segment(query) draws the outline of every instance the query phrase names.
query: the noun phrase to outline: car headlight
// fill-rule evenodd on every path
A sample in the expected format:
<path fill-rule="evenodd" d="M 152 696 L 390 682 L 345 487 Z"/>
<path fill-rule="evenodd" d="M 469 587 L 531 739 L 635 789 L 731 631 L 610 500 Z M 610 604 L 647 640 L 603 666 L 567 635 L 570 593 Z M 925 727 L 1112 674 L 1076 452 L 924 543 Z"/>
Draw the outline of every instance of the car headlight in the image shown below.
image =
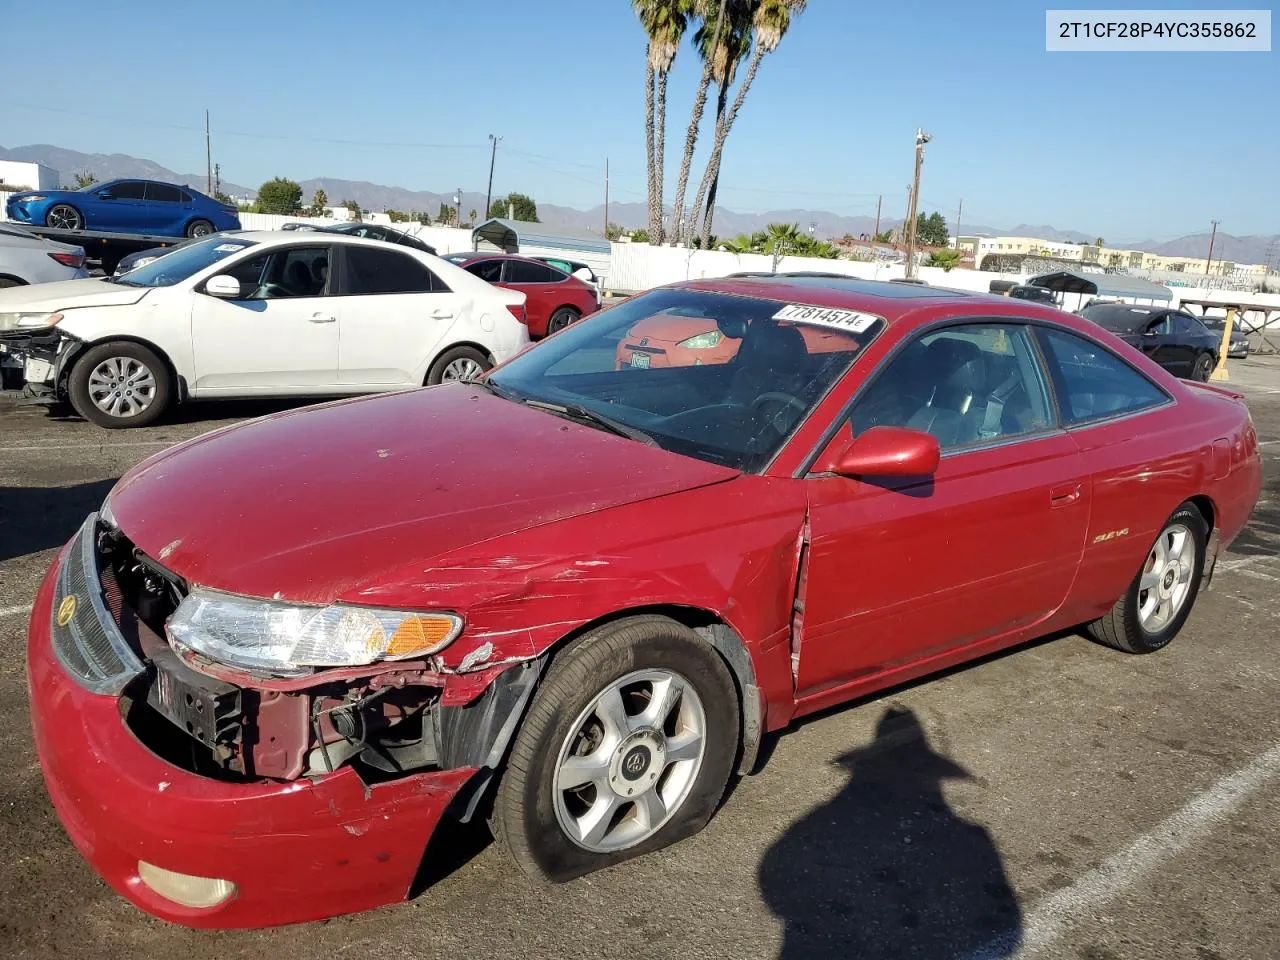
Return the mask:
<path fill-rule="evenodd" d="M 462 630 L 462 618 L 452 613 L 391 610 L 340 604 L 320 607 L 261 600 L 197 588 L 189 593 L 165 625 L 170 642 L 176 647 L 185 648 L 230 666 L 276 673 L 301 673 L 312 667 L 359 666 L 385 660 L 400 660 L 433 654 L 450 644 Z"/>
<path fill-rule="evenodd" d="M 115 275 L 121 275 L 143 266 L 152 262 L 159 258 L 156 256 L 140 257 L 128 265 L 128 267 L 123 269 L 117 268 Z"/>
<path fill-rule="evenodd" d="M 30 195 L 18 198 L 18 202 L 26 203 L 29 202 L 37 202 L 46 200 L 48 197 L 44 195 L 34 194 L 36 195 Z"/>
<path fill-rule="evenodd" d="M 19 329 L 30 329 L 54 326 L 63 319 L 63 314 L 56 312 L 9 312 L 0 314 L 0 331 Z"/>
<path fill-rule="evenodd" d="M 716 330 L 696 335 L 686 339 L 678 344 L 679 346 L 692 349 L 710 349 L 720 344 L 723 339 L 723 334 Z"/>

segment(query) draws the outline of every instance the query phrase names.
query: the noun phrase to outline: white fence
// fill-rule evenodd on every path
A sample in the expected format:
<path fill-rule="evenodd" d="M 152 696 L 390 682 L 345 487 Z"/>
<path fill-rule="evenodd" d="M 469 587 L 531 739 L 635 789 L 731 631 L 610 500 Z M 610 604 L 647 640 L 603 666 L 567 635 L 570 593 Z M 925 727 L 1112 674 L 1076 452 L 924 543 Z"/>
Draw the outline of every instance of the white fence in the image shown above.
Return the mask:
<path fill-rule="evenodd" d="M 772 256 L 652 246 L 644 243 L 614 242 L 609 256 L 546 248 L 528 248 L 521 252 L 552 256 L 567 256 L 590 263 L 602 280 L 602 290 L 633 292 L 684 280 L 721 277 L 741 271 L 785 271 L 806 270 L 837 273 L 868 280 L 888 280 L 905 276 L 904 264 L 794 257 L 782 257 L 775 266 Z M 939 268 L 921 267 L 918 276 L 931 285 L 986 293 L 993 278 L 1027 280 L 1027 276 L 958 269 L 947 272 Z M 443 254 L 473 250 L 470 230 L 398 222 L 394 227 L 421 238 Z M 1242 293 L 1196 287 L 1172 287 L 1175 306 L 1183 299 L 1205 299 L 1225 303 L 1241 300 L 1268 305 L 1280 312 L 1280 294 Z M 247 213 L 239 214 L 243 228 L 253 230 L 275 230 L 290 222 L 304 222 L 318 226 L 339 222 L 334 219 Z M 1084 298 L 1078 295 L 1067 295 L 1066 309 L 1076 309 Z M 1244 318 L 1256 326 L 1263 321 L 1262 313 L 1250 313 Z M 5 219 L 4 204 L 10 194 L 0 191 L 0 219 Z M 370 222 L 390 223 L 384 213 L 371 215 Z M 1272 317 L 1270 327 L 1280 327 L 1280 314 Z"/>

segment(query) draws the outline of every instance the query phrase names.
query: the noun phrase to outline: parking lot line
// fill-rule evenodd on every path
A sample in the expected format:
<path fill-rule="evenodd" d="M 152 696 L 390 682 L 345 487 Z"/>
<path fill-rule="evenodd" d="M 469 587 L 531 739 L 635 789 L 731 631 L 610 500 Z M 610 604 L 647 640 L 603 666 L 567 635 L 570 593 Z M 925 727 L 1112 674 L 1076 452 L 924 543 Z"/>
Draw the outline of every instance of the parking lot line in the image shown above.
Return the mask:
<path fill-rule="evenodd" d="M 23 615 L 27 614 L 32 610 L 32 605 L 28 605 L 7 607 L 0 607 L 0 617 Z"/>
<path fill-rule="evenodd" d="M 154 446 L 170 446 L 182 441 L 169 439 L 165 440 L 143 441 L 115 443 L 61 444 L 37 445 L 25 445 L 13 446 L 0 444 L 0 452 L 38 452 L 54 450 L 93 449 L 101 450 L 106 449 L 147 447 Z"/>
<path fill-rule="evenodd" d="M 1280 776 L 1280 745 L 1276 745 L 1198 795 L 1154 829 L 1067 886 L 1044 898 L 1029 911 L 1022 931 L 1011 931 L 968 956 L 965 960 L 992 960 L 1011 956 L 1030 957 L 1052 944 L 1077 921 L 1093 915 L 1104 904 L 1124 889 L 1140 881 L 1161 862 L 1171 858 L 1207 836 L 1215 824 L 1238 808 L 1250 795 Z"/>

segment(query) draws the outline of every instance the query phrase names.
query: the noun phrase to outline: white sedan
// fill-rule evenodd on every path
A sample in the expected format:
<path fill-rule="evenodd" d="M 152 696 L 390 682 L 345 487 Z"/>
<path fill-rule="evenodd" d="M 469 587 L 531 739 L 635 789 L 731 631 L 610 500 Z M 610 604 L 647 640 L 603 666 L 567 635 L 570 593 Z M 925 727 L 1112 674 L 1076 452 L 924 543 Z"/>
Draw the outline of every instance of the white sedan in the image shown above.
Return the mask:
<path fill-rule="evenodd" d="M 183 246 L 121 276 L 0 290 L 0 343 L 24 362 L 28 394 L 52 402 L 68 400 L 84 418 L 108 428 L 150 424 L 173 402 L 236 397 L 345 396 L 470 379 L 519 352 L 528 342 L 523 293 L 491 286 L 454 265 L 425 253 L 373 240 L 312 232 L 246 232 L 216 236 Z"/>

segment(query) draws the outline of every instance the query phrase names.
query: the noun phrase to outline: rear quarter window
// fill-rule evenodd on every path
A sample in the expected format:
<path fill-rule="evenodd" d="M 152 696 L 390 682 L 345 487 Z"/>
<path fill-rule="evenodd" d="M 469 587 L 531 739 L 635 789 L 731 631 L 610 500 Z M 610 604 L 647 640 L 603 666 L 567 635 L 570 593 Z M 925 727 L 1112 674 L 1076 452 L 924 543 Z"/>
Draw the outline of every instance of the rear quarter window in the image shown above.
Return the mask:
<path fill-rule="evenodd" d="M 1169 401 L 1168 395 L 1144 375 L 1118 356 L 1088 339 L 1060 330 L 1040 328 L 1038 332 L 1054 376 L 1063 422 L 1075 425 L 1127 415 L 1154 408 Z"/>

